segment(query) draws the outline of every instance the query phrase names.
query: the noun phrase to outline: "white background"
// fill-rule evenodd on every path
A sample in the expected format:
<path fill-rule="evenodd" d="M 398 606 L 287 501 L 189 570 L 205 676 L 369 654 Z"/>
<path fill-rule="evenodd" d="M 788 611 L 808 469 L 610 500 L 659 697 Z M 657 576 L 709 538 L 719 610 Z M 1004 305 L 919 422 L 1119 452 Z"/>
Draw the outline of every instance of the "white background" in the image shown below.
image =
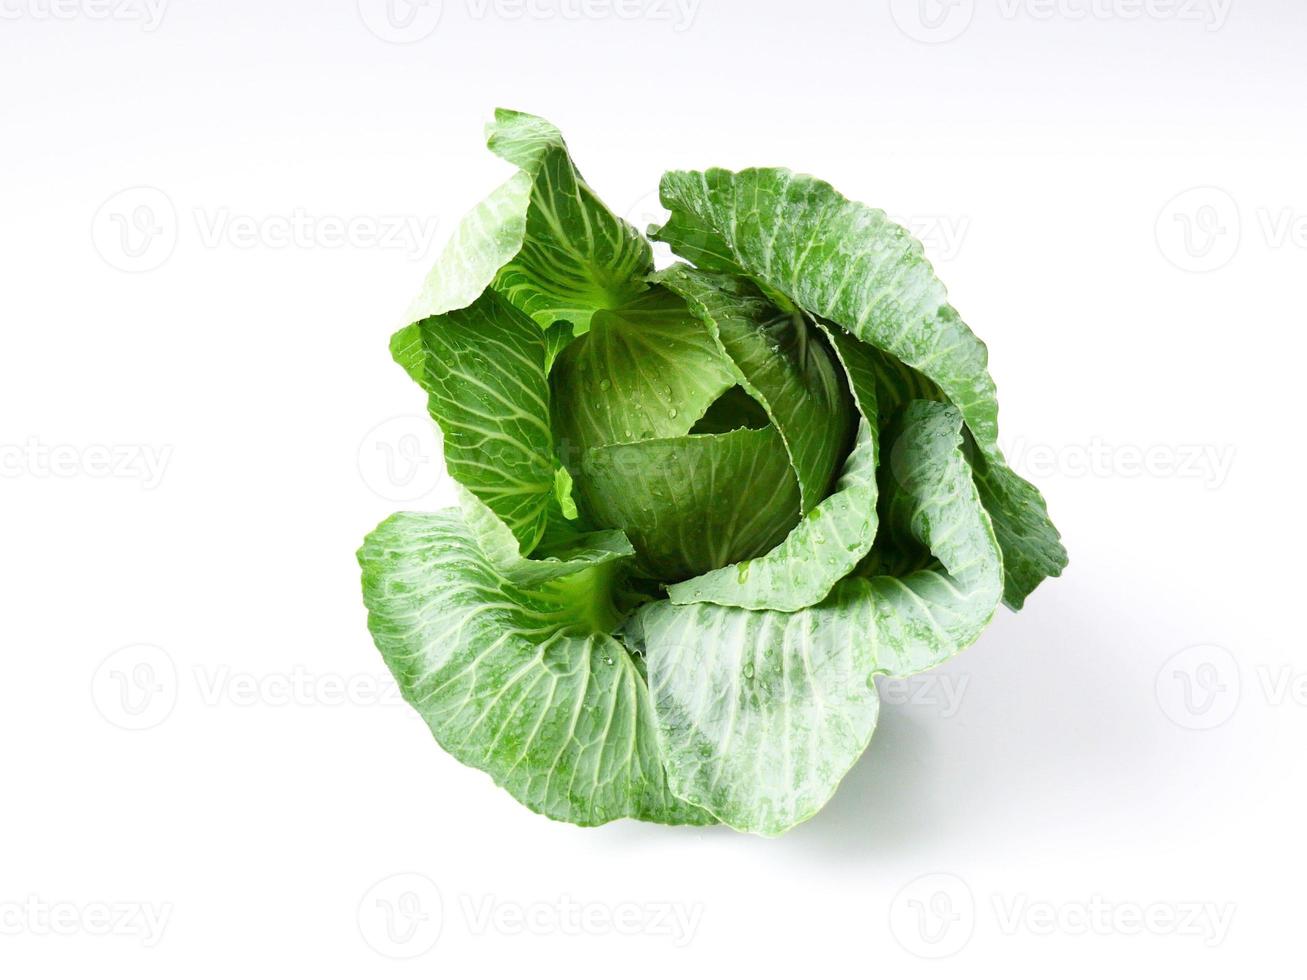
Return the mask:
<path fill-rule="evenodd" d="M 1297 0 L 953 0 L 949 3 L 603 0 L 452 0 L 388 21 L 384 3 L 329 2 L 0 0 L 0 548 L 0 760 L 0 973 L 7 977 L 312 976 L 316 977 L 621 976 L 1094 976 L 1116 971 L 1212 977 L 1290 970 L 1302 957 L 1307 672 L 1302 643 L 1303 274 L 1307 260 L 1307 8 Z M 657 176 L 671 167 L 783 165 L 815 173 L 916 228 L 962 313 L 989 345 L 1009 454 L 1044 489 L 1072 556 L 1070 569 L 943 670 L 887 695 L 873 746 L 820 816 L 779 840 L 623 823 L 586 831 L 539 818 L 439 751 L 417 715 L 396 700 L 366 630 L 353 550 L 390 511 L 449 504 L 420 393 L 388 359 L 387 336 L 456 219 L 509 172 L 482 147 L 480 127 L 497 104 L 539 112 L 564 129 L 581 169 L 614 209 L 641 223 L 657 218 Z"/>

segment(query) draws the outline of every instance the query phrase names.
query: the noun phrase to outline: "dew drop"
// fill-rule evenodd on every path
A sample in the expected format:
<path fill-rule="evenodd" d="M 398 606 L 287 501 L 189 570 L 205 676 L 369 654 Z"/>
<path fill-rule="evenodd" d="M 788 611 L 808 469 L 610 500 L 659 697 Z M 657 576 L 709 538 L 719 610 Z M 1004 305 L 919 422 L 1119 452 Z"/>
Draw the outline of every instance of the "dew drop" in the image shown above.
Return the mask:
<path fill-rule="evenodd" d="M 600 386 L 601 390 L 608 391 L 611 387 L 611 383 L 609 379 L 605 378 L 600 381 Z"/>

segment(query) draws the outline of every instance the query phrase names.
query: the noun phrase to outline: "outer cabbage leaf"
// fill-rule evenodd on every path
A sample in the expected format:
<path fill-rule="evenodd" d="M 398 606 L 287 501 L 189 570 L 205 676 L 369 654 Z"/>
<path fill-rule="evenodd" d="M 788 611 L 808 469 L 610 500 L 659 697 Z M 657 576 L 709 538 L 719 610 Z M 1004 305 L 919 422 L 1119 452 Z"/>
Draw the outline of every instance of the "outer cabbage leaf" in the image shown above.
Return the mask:
<path fill-rule="evenodd" d="M 1048 521 L 1045 500 L 1035 487 L 1004 464 L 983 453 L 968 432 L 965 436 L 966 455 L 972 465 L 980 497 L 991 517 L 1005 563 L 1005 599 L 1010 606 L 1017 609 L 1044 578 L 1059 575 L 1065 563 L 1065 555 L 1055 530 Z M 836 329 L 834 333 L 841 353 L 855 349 L 863 352 L 863 360 L 875 377 L 882 417 L 890 417 L 912 400 L 925 399 L 947 402 L 947 397 L 937 385 L 923 374 L 886 353 L 859 341 L 846 332 Z"/>
<path fill-rule="evenodd" d="M 545 328 L 557 320 L 569 321 L 582 334 L 595 310 L 618 308 L 644 290 L 643 277 L 653 269 L 651 246 L 632 225 L 615 216 L 597 197 L 574 166 L 560 132 L 549 122 L 528 114 L 500 109 L 488 130 L 488 147 L 532 177 L 532 189 L 520 254 L 498 271 L 493 285 Z"/>
<path fill-rule="evenodd" d="M 575 516 L 567 482 L 571 477 L 559 471 L 551 434 L 548 388 L 539 386 L 575 335 L 585 332 L 595 311 L 635 301 L 649 290 L 642 277 L 653 268 L 648 241 L 601 203 L 577 171 L 558 130 L 540 118 L 501 109 L 487 132 L 490 148 L 522 169 L 463 219 L 408 312 L 407 325 L 391 338 L 392 357 L 430 393 L 429 408 L 444 433 L 449 474 L 479 497 L 508 526 L 520 545 L 518 559 L 530 553 L 545 535 L 555 501 L 564 515 Z"/>
<path fill-rule="evenodd" d="M 648 241 L 631 225 L 613 214 L 597 197 L 573 164 L 560 131 L 546 120 L 525 113 L 500 109 L 487 129 L 487 146 L 521 171 L 470 215 L 456 233 L 444 259 L 437 265 L 423 294 L 428 301 L 451 308 L 464 304 L 490 283 L 545 328 L 562 319 L 584 332 L 595 310 L 621 306 L 643 291 L 642 277 L 652 270 L 652 254 Z M 416 319 L 441 310 L 418 308 Z"/>
<path fill-rule="evenodd" d="M 425 353 L 416 324 L 423 319 L 469 306 L 479 298 L 501 269 L 521 251 L 533 184 L 530 174 L 520 170 L 464 217 L 446 245 L 405 316 L 405 327 L 393 336 L 391 343 L 392 356 L 419 383 Z"/>
<path fill-rule="evenodd" d="M 574 166 L 560 132 L 547 121 L 528 114 L 500 109 L 486 131 L 489 148 L 521 169 L 467 215 L 454 232 L 405 317 L 405 326 L 391 338 L 392 357 L 419 382 L 425 355 L 415 323 L 429 317 L 469 306 L 491 285 L 544 328 L 565 320 L 583 334 L 595 310 L 623 305 L 644 290 L 643 277 L 653 269 L 650 243 L 630 224 L 615 216 L 597 197 Z"/>
<path fill-rule="evenodd" d="M 740 609 L 711 604 L 675 605 L 664 600 L 639 610 L 631 633 L 643 645 L 672 791 L 737 829 L 767 835 L 778 834 L 813 815 L 826 802 L 870 740 L 878 713 L 874 674 L 907 675 L 931 668 L 974 642 L 991 619 L 1003 591 L 1002 558 L 962 450 L 962 419 L 955 408 L 931 402 L 912 402 L 888 438 L 907 465 L 882 472 L 882 493 L 893 500 L 888 510 L 933 556 L 927 564 L 901 577 L 847 577 L 822 603 L 793 613 Z"/>
<path fill-rule="evenodd" d="M 587 827 L 626 816 L 663 823 L 709 824 L 713 818 L 669 793 L 645 679 L 635 658 L 609 633 L 617 621 L 607 585 L 612 565 L 602 564 L 528 588 L 514 584 L 491 564 L 455 510 L 432 514 L 397 513 L 372 532 L 359 552 L 370 631 L 407 700 L 418 710 L 443 748 L 464 764 L 481 769 L 531 810 Z"/>
<path fill-rule="evenodd" d="M 443 432 L 446 463 L 450 476 L 481 500 L 511 530 L 526 555 L 541 541 L 555 500 L 556 464 L 550 421 L 546 335 L 537 325 L 489 289 L 469 307 L 424 319 L 419 325 L 423 347 L 428 354 L 423 364 L 422 382 L 429 395 L 428 410 Z"/>
<path fill-rule="evenodd" d="M 847 200 L 827 183 L 782 169 L 767 168 L 741 171 L 669 172 L 661 184 L 662 201 L 673 217 L 655 236 L 669 243 L 682 256 L 718 271 L 741 271 L 756 280 L 770 297 L 788 297 L 798 307 L 838 325 L 930 378 L 959 409 L 985 463 L 986 479 L 997 492 L 986 492 L 998 525 L 1020 530 L 1004 534 L 1004 546 L 1014 551 L 1007 563 L 1014 571 L 1005 583 L 1005 599 L 1016 609 L 1044 575 L 1058 574 L 1067 558 L 1040 494 L 1009 471 L 997 444 L 997 403 L 993 381 L 987 371 L 987 350 L 952 308 L 919 243 L 881 211 Z"/>
<path fill-rule="evenodd" d="M 619 562 L 634 557 L 635 549 L 620 530 L 580 531 L 557 510 L 551 510 L 543 537 L 533 557 L 523 556 L 520 544 L 507 526 L 476 496 L 461 488 L 458 495 L 463 518 L 479 549 L 498 572 L 515 585 L 529 587 L 580 572 L 592 567 Z"/>

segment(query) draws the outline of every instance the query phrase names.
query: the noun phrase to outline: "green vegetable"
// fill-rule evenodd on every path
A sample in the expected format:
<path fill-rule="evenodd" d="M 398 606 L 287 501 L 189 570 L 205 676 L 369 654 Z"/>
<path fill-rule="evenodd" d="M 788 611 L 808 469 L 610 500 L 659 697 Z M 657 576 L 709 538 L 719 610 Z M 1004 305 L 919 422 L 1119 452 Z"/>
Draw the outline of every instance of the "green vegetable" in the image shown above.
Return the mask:
<path fill-rule="evenodd" d="M 489 130 L 489 147 L 520 169 L 462 222 L 391 345 L 393 356 L 426 391 L 462 505 L 436 514 L 396 514 L 369 536 L 359 554 L 371 633 L 404 693 L 451 755 L 482 770 L 535 812 L 586 826 L 624 817 L 778 834 L 818 812 L 869 742 L 877 717 L 876 675 L 904 676 L 936 666 L 977 640 L 1002 600 L 1016 610 L 1044 578 L 1059 575 L 1067 559 L 1039 492 L 1007 467 L 997 444 L 997 404 L 985 348 L 950 305 L 919 244 L 881 212 L 847 200 L 824 182 L 778 169 L 667 173 L 660 189 L 671 219 L 651 233 L 686 261 L 655 272 L 649 241 L 602 204 L 575 168 L 559 132 L 541 118 L 500 110 Z"/>

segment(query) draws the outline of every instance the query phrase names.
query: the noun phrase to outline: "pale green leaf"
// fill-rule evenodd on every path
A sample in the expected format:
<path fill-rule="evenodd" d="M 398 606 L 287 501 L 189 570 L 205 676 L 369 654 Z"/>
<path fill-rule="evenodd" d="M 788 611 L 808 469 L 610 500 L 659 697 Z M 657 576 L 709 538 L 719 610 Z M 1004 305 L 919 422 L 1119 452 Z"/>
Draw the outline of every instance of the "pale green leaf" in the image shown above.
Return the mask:
<path fill-rule="evenodd" d="M 526 234 L 527 218 L 533 187 L 531 175 L 520 170 L 462 219 L 408 310 L 405 322 L 410 325 L 431 316 L 470 306 L 494 280 L 499 271 L 519 254 Z"/>
<path fill-rule="evenodd" d="M 552 513 L 542 540 L 531 558 L 522 554 L 521 545 L 504 522 L 476 496 L 460 487 L 459 498 L 463 518 L 478 548 L 497 572 L 518 586 L 531 587 L 593 567 L 621 561 L 635 556 L 634 547 L 620 530 L 581 532 L 565 520 L 561 510 Z"/>
<path fill-rule="evenodd" d="M 546 328 L 559 319 L 572 323 L 580 334 L 586 330 L 595 311 L 623 306 L 644 291 L 642 278 L 653 269 L 650 243 L 630 224 L 615 216 L 595 194 L 574 166 L 560 132 L 544 119 L 501 108 L 487 131 L 489 148 L 520 168 L 531 182 L 523 236 L 519 252 L 496 272 L 494 287 Z"/>
<path fill-rule="evenodd" d="M 874 674 L 904 675 L 931 668 L 974 642 L 991 618 L 1002 593 L 1002 560 L 961 448 L 961 417 L 950 406 L 914 401 L 891 437 L 911 464 L 896 472 L 890 493 L 912 500 L 910 527 L 937 561 L 902 577 L 847 578 L 819 605 L 790 613 L 700 604 L 653 603 L 641 609 L 632 632 L 642 642 L 672 791 L 738 829 L 766 835 L 778 834 L 816 813 L 869 742 L 877 717 Z"/>
<path fill-rule="evenodd" d="M 972 464 L 980 497 L 992 520 L 996 537 L 1004 556 L 1005 602 L 1014 609 L 1020 609 L 1026 598 L 1045 578 L 1058 576 L 1065 565 L 1065 552 L 1056 529 L 1047 518 L 1047 505 L 1037 488 L 1016 473 L 999 457 L 981 452 L 968 432 L 965 442 L 967 457 Z M 891 417 L 912 400 L 923 399 L 947 402 L 947 396 L 925 375 L 887 354 L 859 341 L 842 331 L 835 331 L 842 351 L 856 347 L 865 353 L 865 361 L 874 374 L 883 417 Z"/>
<path fill-rule="evenodd" d="M 455 510 L 433 514 L 396 514 L 369 536 L 359 554 L 371 633 L 406 699 L 418 710 L 443 748 L 461 762 L 484 771 L 527 807 L 552 818 L 587 826 L 627 817 L 666 823 L 709 823 L 710 815 L 674 797 L 668 789 L 645 679 L 634 657 L 609 633 L 616 622 L 607 585 L 613 568 L 607 563 L 530 588 L 519 587 L 500 574 L 482 553 Z"/>
<path fill-rule="evenodd" d="M 657 235 L 692 260 L 707 262 L 711 268 L 743 271 L 773 295 L 789 297 L 797 306 L 844 329 L 930 378 L 960 411 L 988 467 L 986 495 L 997 509 L 1023 507 L 1020 513 L 995 514 L 1003 527 L 1005 546 L 1020 551 L 1009 559 L 1014 572 L 1007 584 L 1007 602 L 1017 607 L 1045 574 L 1057 574 L 1066 563 L 1065 552 L 1037 491 L 1009 473 L 998 446 L 997 403 L 985 347 L 951 306 L 919 243 L 881 211 L 845 199 L 827 183 L 782 169 L 767 168 L 741 171 L 671 172 L 664 176 L 660 193 L 673 218 Z"/>

